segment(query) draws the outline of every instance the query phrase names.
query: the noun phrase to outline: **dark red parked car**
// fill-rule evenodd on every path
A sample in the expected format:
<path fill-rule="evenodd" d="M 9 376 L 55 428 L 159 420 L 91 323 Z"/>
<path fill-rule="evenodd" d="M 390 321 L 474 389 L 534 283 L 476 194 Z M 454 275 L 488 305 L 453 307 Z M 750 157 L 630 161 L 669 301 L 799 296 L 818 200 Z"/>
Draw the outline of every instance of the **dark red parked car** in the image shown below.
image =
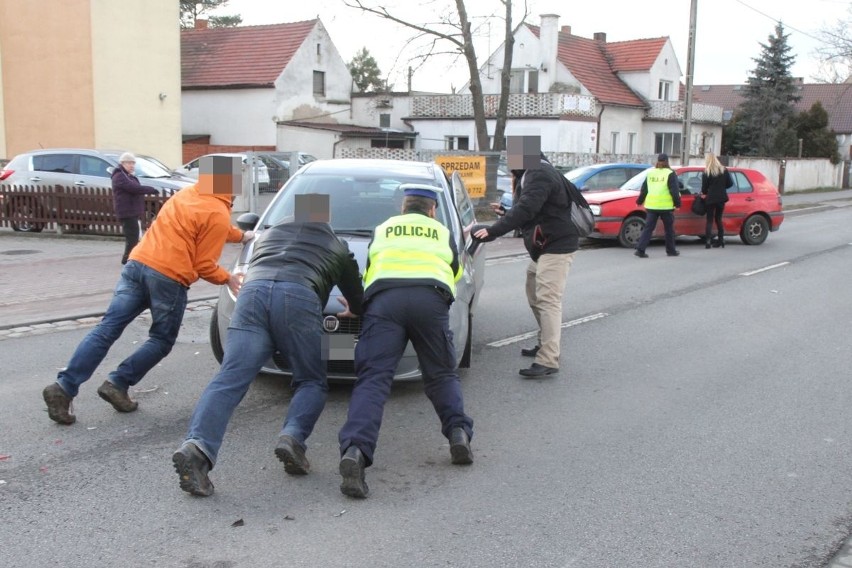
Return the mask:
<path fill-rule="evenodd" d="M 729 200 L 725 206 L 723 220 L 726 235 L 738 235 L 746 245 L 758 245 L 763 243 L 770 232 L 778 230 L 784 219 L 781 196 L 774 184 L 758 171 L 749 169 L 729 168 L 735 184 L 728 189 Z M 595 230 L 591 238 L 616 238 L 623 247 L 634 247 L 644 227 L 645 221 L 645 208 L 635 203 L 648 170 L 633 177 L 617 190 L 588 191 L 583 193 L 596 218 Z M 675 211 L 675 234 L 680 235 L 703 237 L 705 229 L 705 217 L 691 213 L 691 205 L 701 190 L 701 176 L 703 168 L 699 166 L 673 168 L 681 184 L 681 207 Z M 654 236 L 663 237 L 662 223 L 658 223 Z"/>

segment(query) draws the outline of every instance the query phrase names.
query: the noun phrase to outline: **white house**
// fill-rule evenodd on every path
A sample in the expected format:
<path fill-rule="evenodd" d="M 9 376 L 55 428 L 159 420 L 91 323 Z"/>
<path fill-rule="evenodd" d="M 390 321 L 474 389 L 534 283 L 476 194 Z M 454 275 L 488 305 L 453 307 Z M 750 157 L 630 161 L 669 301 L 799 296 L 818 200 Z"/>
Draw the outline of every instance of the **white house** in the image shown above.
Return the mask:
<path fill-rule="evenodd" d="M 185 139 L 194 135 L 208 136 L 210 144 L 239 146 L 276 145 L 278 139 L 277 124 L 281 121 L 337 122 L 341 116 L 348 118 L 353 78 L 320 19 L 270 25 L 222 28 L 206 28 L 205 22 L 193 29 L 181 31 L 182 105 L 182 129 Z"/>

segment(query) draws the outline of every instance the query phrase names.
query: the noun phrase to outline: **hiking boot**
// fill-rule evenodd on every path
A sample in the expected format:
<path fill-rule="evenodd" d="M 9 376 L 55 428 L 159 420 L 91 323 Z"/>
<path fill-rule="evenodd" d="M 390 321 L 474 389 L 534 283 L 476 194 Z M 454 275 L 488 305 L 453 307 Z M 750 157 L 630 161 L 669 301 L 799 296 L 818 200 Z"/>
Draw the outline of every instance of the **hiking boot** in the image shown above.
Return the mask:
<path fill-rule="evenodd" d="M 138 407 L 138 403 L 130 399 L 127 391 L 123 391 L 107 379 L 97 390 L 98 395 L 104 400 L 108 402 L 118 411 L 124 413 L 134 412 Z"/>
<path fill-rule="evenodd" d="M 310 464 L 305 455 L 305 451 L 299 443 L 290 435 L 283 435 L 279 438 L 277 446 L 274 451 L 279 460 L 284 463 L 285 472 L 291 475 L 304 475 L 308 473 L 310 468 Z"/>
<path fill-rule="evenodd" d="M 50 419 L 60 424 L 67 425 L 71 425 L 76 421 L 76 417 L 71 410 L 72 402 L 73 398 L 67 395 L 58 383 L 54 383 L 43 389 L 43 398 L 47 406 L 48 414 Z"/>
<path fill-rule="evenodd" d="M 362 452 L 355 446 L 350 446 L 344 453 L 339 464 L 339 471 L 343 479 L 340 488 L 342 493 L 348 496 L 358 498 L 365 498 L 369 491 L 368 487 L 365 481 L 365 459 Z"/>
<path fill-rule="evenodd" d="M 468 435 L 464 429 L 460 427 L 456 427 L 452 429 L 450 436 L 450 443 L 451 463 L 458 465 L 468 465 L 473 463 L 473 458 Z"/>
<path fill-rule="evenodd" d="M 180 488 L 184 491 L 197 496 L 211 496 L 214 491 L 214 486 L 207 475 L 211 468 L 209 460 L 192 442 L 184 442 L 180 448 L 173 454 L 172 459 L 174 467 L 180 478 Z"/>

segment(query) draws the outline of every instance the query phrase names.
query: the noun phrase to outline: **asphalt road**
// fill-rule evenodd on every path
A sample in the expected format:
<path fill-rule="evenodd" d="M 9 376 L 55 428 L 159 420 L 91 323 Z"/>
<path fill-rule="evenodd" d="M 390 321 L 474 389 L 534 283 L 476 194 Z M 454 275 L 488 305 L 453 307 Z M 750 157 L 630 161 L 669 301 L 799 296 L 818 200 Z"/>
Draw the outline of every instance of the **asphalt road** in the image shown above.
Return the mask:
<path fill-rule="evenodd" d="M 290 393 L 279 378 L 260 376 L 235 414 L 213 477 L 217 494 L 204 500 L 181 493 L 169 457 L 182 439 L 195 400 L 216 369 L 206 341 L 207 312 L 190 312 L 173 353 L 138 386 L 139 412 L 119 416 L 94 393 L 108 370 L 145 334 L 144 320 L 133 323 L 75 402 L 78 424 L 63 428 L 48 421 L 39 393 L 64 363 L 86 330 L 61 331 L 0 341 L 5 378 L 0 387 L 0 534 L 2 566 L 139 566 L 214 567 L 271 566 L 642 567 L 826 566 L 852 533 L 852 423 L 850 413 L 848 327 L 852 312 L 847 282 L 852 281 L 852 226 L 849 208 L 792 214 L 762 247 L 747 247 L 734 240 L 723 251 L 682 240 L 680 258 L 666 258 L 660 245 L 649 248 L 650 260 L 638 260 L 626 249 L 607 247 L 580 252 L 569 277 L 565 303 L 562 371 L 558 377 L 524 382 L 514 371 L 530 363 L 518 354 L 534 324 L 521 292 L 525 262 L 519 258 L 491 259 L 475 325 L 474 367 L 462 373 L 467 406 L 475 421 L 474 466 L 453 467 L 433 412 L 418 383 L 397 385 L 387 407 L 376 463 L 367 473 L 372 495 L 365 501 L 349 500 L 338 491 L 336 434 L 345 417 L 349 388 L 335 386 L 309 446 L 314 472 L 303 478 L 288 478 L 271 452 Z"/>

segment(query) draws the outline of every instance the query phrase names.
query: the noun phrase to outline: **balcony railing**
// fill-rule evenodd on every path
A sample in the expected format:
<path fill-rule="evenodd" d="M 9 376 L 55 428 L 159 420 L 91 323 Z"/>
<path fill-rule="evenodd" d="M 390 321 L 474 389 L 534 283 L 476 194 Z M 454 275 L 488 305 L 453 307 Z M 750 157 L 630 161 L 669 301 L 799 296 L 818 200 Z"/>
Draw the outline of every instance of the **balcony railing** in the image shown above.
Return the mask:
<path fill-rule="evenodd" d="M 652 119 L 671 120 L 677 120 L 679 121 L 684 119 L 685 101 L 649 101 L 650 107 L 646 114 L 646 118 Z M 723 110 L 721 107 L 697 103 L 693 103 L 692 108 L 692 121 L 722 124 L 723 115 L 722 117 Z"/>
<path fill-rule="evenodd" d="M 593 97 L 573 94 L 551 93 L 541 94 L 509 94 L 507 118 L 519 118 L 572 116 L 597 117 L 596 102 Z M 415 95 L 411 101 L 411 116 L 421 118 L 473 118 L 472 95 Z M 489 118 L 496 118 L 500 96 L 496 94 L 484 95 L 485 116 Z"/>

